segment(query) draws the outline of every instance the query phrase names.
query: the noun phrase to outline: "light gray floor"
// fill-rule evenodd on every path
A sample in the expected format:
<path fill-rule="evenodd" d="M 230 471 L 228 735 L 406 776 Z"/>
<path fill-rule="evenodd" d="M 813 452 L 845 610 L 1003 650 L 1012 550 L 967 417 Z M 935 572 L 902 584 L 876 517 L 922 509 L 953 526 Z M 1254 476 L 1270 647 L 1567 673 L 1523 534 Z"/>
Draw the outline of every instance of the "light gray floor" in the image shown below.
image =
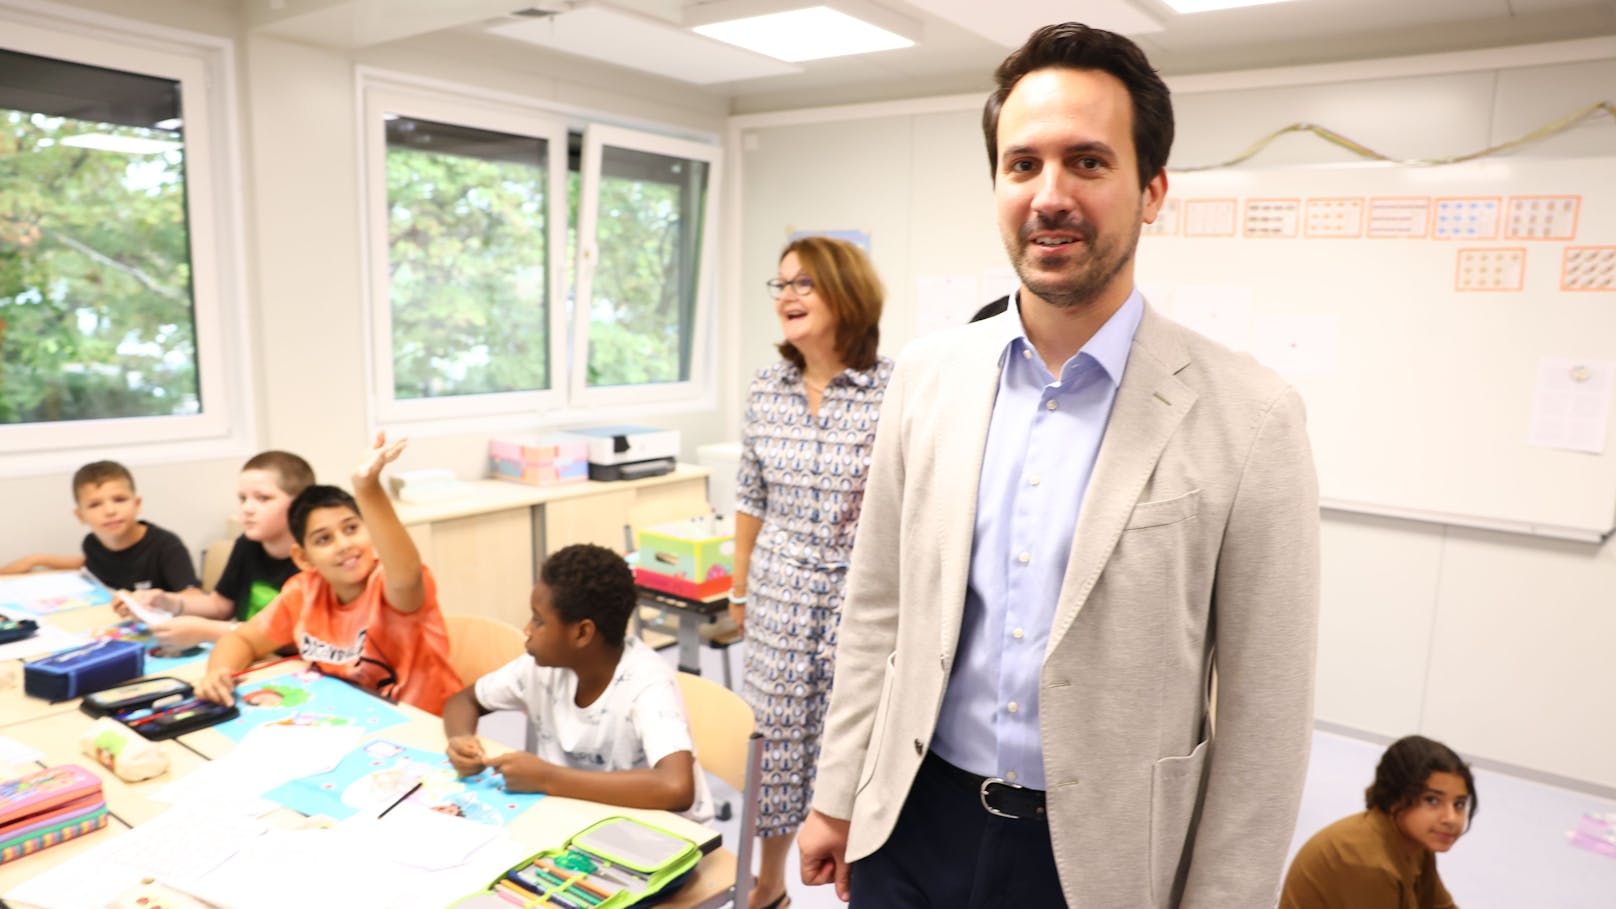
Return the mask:
<path fill-rule="evenodd" d="M 1478 809 L 1472 829 L 1438 864 L 1445 884 L 1463 909 L 1616 909 L 1616 860 L 1569 845 L 1566 838 L 1585 813 L 1616 815 L 1616 801 L 1544 784 L 1504 773 L 1480 769 L 1475 771 Z M 1362 792 L 1369 782 L 1384 745 L 1328 732 L 1316 731 L 1308 776 L 1291 853 L 1317 830 L 1343 816 L 1362 809 Z M 842 905 L 829 888 L 806 888 L 793 878 L 798 856 L 793 847 L 788 866 L 789 890 L 795 909 L 831 909 Z M 521 745 L 520 726 L 493 714 L 495 738 Z M 721 651 L 702 650 L 703 674 L 722 680 Z M 726 846 L 733 847 L 739 825 L 734 821 L 719 824 Z M 743 644 L 729 650 L 737 680 L 741 669 Z M 734 792 L 713 779 L 715 798 L 734 798 Z M 678 662 L 675 650 L 662 651 L 671 664 Z M 1449 742 L 1462 753 L 1464 743 Z"/>

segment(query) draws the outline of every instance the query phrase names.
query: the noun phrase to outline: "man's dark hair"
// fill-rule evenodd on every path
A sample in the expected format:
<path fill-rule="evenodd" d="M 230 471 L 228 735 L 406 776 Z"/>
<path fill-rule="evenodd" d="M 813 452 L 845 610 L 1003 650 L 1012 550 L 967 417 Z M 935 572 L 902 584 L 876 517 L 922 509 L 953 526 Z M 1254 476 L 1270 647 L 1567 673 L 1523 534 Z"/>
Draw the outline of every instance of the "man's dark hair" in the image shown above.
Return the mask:
<path fill-rule="evenodd" d="M 1432 773 L 1449 773 L 1461 778 L 1469 791 L 1466 828 L 1475 815 L 1478 803 L 1475 785 L 1470 768 L 1452 749 L 1440 742 L 1414 734 L 1400 739 L 1387 748 L 1377 767 L 1374 781 L 1365 791 L 1366 808 L 1394 814 L 1414 804 L 1425 791 L 1427 781 Z"/>
<path fill-rule="evenodd" d="M 353 496 L 339 487 L 317 484 L 308 486 L 293 499 L 288 508 L 288 524 L 293 537 L 300 546 L 304 544 L 309 515 L 316 509 L 331 507 L 346 507 L 359 516 L 360 510 Z"/>
<path fill-rule="evenodd" d="M 127 483 L 132 493 L 136 491 L 135 482 L 129 470 L 118 462 L 107 460 L 86 463 L 76 471 L 72 480 L 72 486 L 75 502 L 77 503 L 80 490 L 87 486 L 97 486 L 113 480 L 122 480 Z"/>
<path fill-rule="evenodd" d="M 1069 22 L 1040 28 L 1031 35 L 1026 43 L 1003 61 L 994 74 L 996 88 L 985 104 L 982 123 L 991 172 L 996 177 L 998 164 L 997 131 L 1003 104 L 1021 78 L 1040 69 L 1057 68 L 1101 71 L 1113 75 L 1125 85 L 1132 100 L 1132 130 L 1141 190 L 1165 167 L 1175 134 L 1170 92 L 1141 49 L 1126 37 L 1077 23 Z"/>
<path fill-rule="evenodd" d="M 629 619 L 637 601 L 634 578 L 623 556 L 607 548 L 592 544 L 573 544 L 563 548 L 545 558 L 540 571 L 541 581 L 550 589 L 552 605 L 563 622 L 571 624 L 587 619 L 593 621 L 597 632 L 608 646 L 615 648 L 623 645 Z"/>

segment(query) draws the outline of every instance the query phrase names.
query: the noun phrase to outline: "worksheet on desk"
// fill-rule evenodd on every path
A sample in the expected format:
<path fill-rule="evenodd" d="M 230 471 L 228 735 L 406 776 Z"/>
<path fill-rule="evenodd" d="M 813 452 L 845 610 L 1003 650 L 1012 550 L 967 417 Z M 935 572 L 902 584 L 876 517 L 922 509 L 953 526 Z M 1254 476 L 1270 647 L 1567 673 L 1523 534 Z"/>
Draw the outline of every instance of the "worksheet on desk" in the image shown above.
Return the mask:
<path fill-rule="evenodd" d="M 242 715 L 212 728 L 239 743 L 255 728 L 268 724 L 300 726 L 357 726 L 368 734 L 406 722 L 406 715 L 375 695 L 357 688 L 341 680 L 325 676 L 313 669 L 262 680 L 241 683 L 235 696 Z"/>
<path fill-rule="evenodd" d="M 406 795 L 408 803 L 488 825 L 503 826 L 545 797 L 542 793 L 515 793 L 504 791 L 502 778 L 489 769 L 469 778 L 460 778 L 444 753 L 412 748 L 383 740 L 371 741 L 354 750 L 329 772 L 297 779 L 267 791 L 264 796 L 306 816 L 322 815 L 341 820 L 362 812 L 377 813 Z"/>
<path fill-rule="evenodd" d="M 37 572 L 27 574 L 0 576 L 0 612 L 9 613 L 21 612 L 32 615 L 43 615 L 61 611 L 111 603 L 112 595 L 108 589 L 74 572 Z"/>
<path fill-rule="evenodd" d="M 86 635 L 64 631 L 49 625 L 42 624 L 34 635 L 18 640 L 0 644 L 0 660 L 21 660 L 70 648 L 86 642 Z"/>
<path fill-rule="evenodd" d="M 265 825 L 258 820 L 200 807 L 171 811 L 111 839 L 101 845 L 36 876 L 5 893 L 3 898 L 48 909 L 100 909 L 147 876 L 175 882 L 197 880 L 227 861 L 264 832 Z"/>

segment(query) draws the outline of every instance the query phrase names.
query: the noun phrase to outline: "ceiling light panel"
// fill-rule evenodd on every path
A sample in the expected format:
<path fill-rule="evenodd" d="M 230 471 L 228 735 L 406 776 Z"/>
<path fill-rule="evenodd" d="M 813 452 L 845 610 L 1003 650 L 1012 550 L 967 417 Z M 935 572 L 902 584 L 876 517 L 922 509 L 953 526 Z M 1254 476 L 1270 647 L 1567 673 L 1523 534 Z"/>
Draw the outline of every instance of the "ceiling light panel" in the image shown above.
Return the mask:
<path fill-rule="evenodd" d="M 1189 14 L 1279 3 L 1284 2 L 1290 2 L 1290 0 L 1161 0 L 1164 4 L 1180 14 Z"/>
<path fill-rule="evenodd" d="M 1070 20 L 1125 35 L 1139 35 L 1162 31 L 1164 24 L 1125 0 L 1081 0 L 1060 5 L 1057 19 L 1043 3 L 992 3 L 981 0 L 908 0 L 908 4 L 1010 49 L 1020 47 L 1035 30 L 1056 21 Z"/>
<path fill-rule="evenodd" d="M 915 43 L 910 39 L 827 6 L 803 8 L 696 26 L 692 29 L 699 34 L 784 61 L 799 62 L 910 47 Z"/>
<path fill-rule="evenodd" d="M 715 42 L 668 23 L 598 5 L 589 5 L 545 18 L 512 20 L 489 27 L 491 33 L 567 53 L 700 85 L 798 73 L 802 67 Z"/>

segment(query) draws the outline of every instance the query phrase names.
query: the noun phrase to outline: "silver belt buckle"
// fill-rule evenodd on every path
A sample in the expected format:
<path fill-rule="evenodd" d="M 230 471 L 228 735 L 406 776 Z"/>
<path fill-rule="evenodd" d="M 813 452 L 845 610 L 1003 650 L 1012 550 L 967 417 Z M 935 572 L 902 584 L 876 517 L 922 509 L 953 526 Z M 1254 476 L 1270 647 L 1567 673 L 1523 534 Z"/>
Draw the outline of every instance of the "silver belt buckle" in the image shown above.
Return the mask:
<path fill-rule="evenodd" d="M 999 810 L 991 806 L 988 801 L 989 787 L 996 784 L 1006 788 L 1019 790 L 1027 788 L 1019 784 L 1011 782 L 1002 778 L 987 778 L 981 784 L 979 795 L 982 806 L 990 814 L 1004 818 L 1018 820 L 1022 819 L 1020 815 L 1011 814 Z"/>

